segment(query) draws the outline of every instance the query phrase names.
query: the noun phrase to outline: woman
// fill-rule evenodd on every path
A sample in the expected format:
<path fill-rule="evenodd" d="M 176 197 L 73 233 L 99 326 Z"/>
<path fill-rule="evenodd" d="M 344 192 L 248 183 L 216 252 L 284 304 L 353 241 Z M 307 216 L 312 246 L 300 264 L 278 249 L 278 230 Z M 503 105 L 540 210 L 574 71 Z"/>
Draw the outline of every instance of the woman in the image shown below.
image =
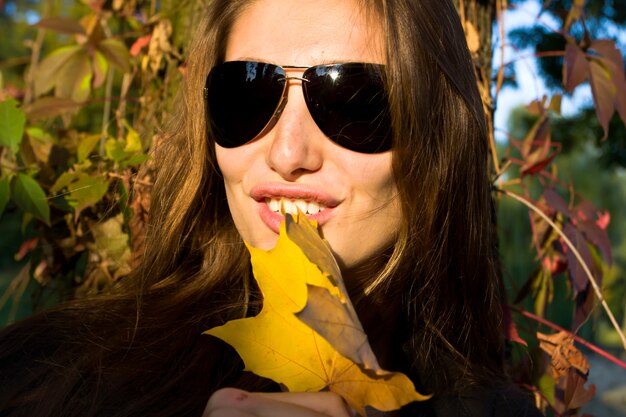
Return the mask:
<path fill-rule="evenodd" d="M 242 364 L 231 347 L 201 332 L 232 319 L 256 314 L 262 302 L 250 274 L 249 259 L 242 239 L 267 250 L 276 242 L 281 203 L 290 212 L 292 201 L 316 219 L 337 258 L 354 303 L 383 368 L 409 374 L 420 391 L 434 393 L 433 400 L 407 406 L 397 415 L 458 416 L 539 415 L 526 398 L 509 387 L 504 376 L 497 260 L 492 230 L 486 131 L 469 56 L 455 10 L 447 0 L 290 0 L 214 0 L 190 51 L 180 114 L 176 117 L 169 137 L 154 156 L 159 169 L 153 195 L 149 241 L 141 268 L 116 293 L 87 301 L 78 301 L 26 320 L 3 331 L 0 337 L 0 414 L 14 416 L 179 416 L 291 416 L 350 415 L 340 399 L 329 393 L 251 393 L 281 391 L 274 383 L 242 371 Z"/>

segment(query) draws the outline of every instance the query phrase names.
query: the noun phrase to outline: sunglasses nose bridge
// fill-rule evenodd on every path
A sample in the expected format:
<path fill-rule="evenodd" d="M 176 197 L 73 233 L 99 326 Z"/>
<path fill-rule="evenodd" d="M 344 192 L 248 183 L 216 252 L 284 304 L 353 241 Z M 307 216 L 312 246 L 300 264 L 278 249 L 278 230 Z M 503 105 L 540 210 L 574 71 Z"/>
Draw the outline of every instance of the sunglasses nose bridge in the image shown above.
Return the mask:
<path fill-rule="evenodd" d="M 283 80 L 285 83 L 283 91 L 282 96 L 273 117 L 274 125 L 278 120 L 282 114 L 289 100 L 289 93 L 290 87 L 295 87 L 295 85 L 289 83 L 290 80 L 301 81 L 303 87 L 305 83 L 309 83 L 311 81 L 303 77 L 295 76 L 285 76 L 280 79 L 281 83 Z"/>
<path fill-rule="evenodd" d="M 280 79 L 283 80 L 287 81 L 292 80 L 298 80 L 304 82 L 309 82 L 311 81 L 303 77 L 293 76 L 286 76 Z"/>

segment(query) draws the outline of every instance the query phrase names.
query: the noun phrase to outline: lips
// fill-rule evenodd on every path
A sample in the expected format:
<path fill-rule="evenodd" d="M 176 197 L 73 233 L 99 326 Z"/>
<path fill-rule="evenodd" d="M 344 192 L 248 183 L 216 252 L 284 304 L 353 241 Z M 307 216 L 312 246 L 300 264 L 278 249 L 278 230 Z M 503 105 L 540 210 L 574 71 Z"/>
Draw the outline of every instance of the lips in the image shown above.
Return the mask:
<path fill-rule="evenodd" d="M 334 208 L 340 204 L 340 200 L 335 198 L 323 191 L 313 187 L 303 185 L 291 186 L 280 184 L 264 184 L 253 187 L 250 192 L 250 196 L 257 202 L 259 213 L 261 218 L 268 227 L 276 233 L 279 233 L 280 222 L 285 218 L 281 213 L 281 204 L 285 212 L 296 214 L 298 208 L 304 213 L 309 213 L 305 216 L 309 219 L 317 221 L 320 226 L 327 222 L 333 215 Z"/>

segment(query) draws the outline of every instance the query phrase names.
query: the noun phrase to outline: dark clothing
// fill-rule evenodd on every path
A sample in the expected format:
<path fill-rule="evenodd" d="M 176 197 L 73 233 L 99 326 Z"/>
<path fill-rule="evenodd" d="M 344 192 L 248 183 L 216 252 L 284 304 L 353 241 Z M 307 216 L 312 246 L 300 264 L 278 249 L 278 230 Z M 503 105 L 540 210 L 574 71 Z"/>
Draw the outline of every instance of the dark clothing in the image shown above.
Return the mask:
<path fill-rule="evenodd" d="M 424 402 L 413 403 L 403 408 L 400 413 L 399 417 L 543 417 L 542 413 L 537 410 L 528 394 L 511 385 L 505 385 L 489 390 L 481 390 L 475 389 L 472 393 L 458 397 L 440 396 Z"/>
<path fill-rule="evenodd" d="M 119 329 L 129 329 L 128 334 L 132 334 L 133 327 L 123 321 L 134 323 L 132 315 L 119 316 L 118 329 L 110 325 L 108 315 L 86 317 L 90 312 L 84 312 L 78 317 L 57 311 L 46 313 L 0 331 L 0 416 L 23 417 L 41 416 L 100 417 L 146 415 L 164 417 L 200 417 L 210 394 L 220 387 L 230 386 L 252 391 L 280 391 L 276 384 L 243 371 L 243 365 L 234 350 L 217 339 L 202 335 L 202 330 L 212 326 L 205 323 L 193 323 L 190 317 L 181 317 L 175 333 L 160 339 L 160 327 L 141 326 L 138 331 L 155 333 L 142 339 L 157 341 L 153 343 L 134 344 L 126 339 L 114 341 L 127 333 Z M 457 397 L 438 395 L 427 401 L 409 404 L 397 413 L 388 413 L 394 417 L 541 417 L 529 397 L 507 382 L 495 383 L 488 388 L 468 388 L 467 393 Z M 88 329 L 83 324 L 88 322 L 97 324 Z M 173 343 L 180 338 L 185 343 Z M 128 346 L 122 351 L 119 346 Z"/>

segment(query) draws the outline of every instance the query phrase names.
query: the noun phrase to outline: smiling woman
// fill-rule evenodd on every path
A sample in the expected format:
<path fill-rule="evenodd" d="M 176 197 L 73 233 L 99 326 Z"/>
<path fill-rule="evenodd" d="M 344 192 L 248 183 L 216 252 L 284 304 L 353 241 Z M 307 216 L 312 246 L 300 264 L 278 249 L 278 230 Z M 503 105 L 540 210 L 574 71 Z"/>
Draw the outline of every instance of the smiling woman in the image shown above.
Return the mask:
<path fill-rule="evenodd" d="M 268 107 L 271 112 L 253 137 L 247 138 L 250 142 L 238 147 L 221 146 L 220 136 L 216 137 L 216 158 L 223 176 L 230 210 L 237 229 L 245 240 L 255 246 L 268 249 L 274 246 L 282 216 L 277 208 L 282 204 L 292 212 L 294 203 L 308 209 L 310 203 L 315 210 L 321 205 L 324 209 L 309 217 L 319 222 L 323 235 L 327 239 L 344 270 L 344 276 L 364 262 L 368 262 L 392 246 L 400 226 L 399 202 L 391 165 L 393 152 L 363 152 L 358 143 L 370 143 L 375 140 L 357 137 L 350 141 L 334 139 L 365 133 L 356 129 L 344 128 L 354 124 L 355 107 L 362 107 L 364 112 L 374 106 L 366 86 L 373 83 L 383 92 L 382 78 L 365 65 L 353 63 L 384 64 L 386 60 L 382 27 L 377 19 L 366 19 L 365 12 L 349 1 L 299 2 L 256 1 L 240 14 L 231 28 L 225 50 L 226 72 L 243 60 L 248 69 L 253 62 L 246 59 L 270 63 L 288 64 L 292 67 L 267 76 L 269 65 L 254 65 L 254 81 L 246 73 L 246 84 L 260 85 L 266 77 L 278 85 L 276 101 L 262 106 L 252 99 L 256 106 L 249 112 L 258 113 L 258 108 Z M 230 89 L 237 102 L 246 101 L 249 97 L 235 88 Z M 213 88 L 208 90 L 216 108 L 229 91 L 211 96 Z M 245 110 L 230 117 L 248 125 Z M 348 62 L 352 64 L 332 65 L 333 72 L 318 64 Z M 325 98 L 334 100 L 332 109 L 324 102 Z M 337 103 L 343 92 L 346 103 Z M 344 114 L 347 120 L 341 124 L 339 117 Z M 233 80 L 232 85 L 237 87 L 239 80 Z M 375 121 L 365 119 L 367 126 Z M 323 123 L 329 119 L 334 123 Z"/>
<path fill-rule="evenodd" d="M 179 113 L 169 128 L 170 135 L 153 156 L 157 170 L 146 250 L 140 269 L 111 293 L 91 300 L 76 301 L 11 326 L 0 334 L 0 415 L 17 416 L 287 416 L 349 416 L 352 412 L 332 393 L 283 393 L 277 384 L 243 371 L 243 364 L 230 347 L 201 332 L 233 319 L 252 316 L 259 311 L 263 300 L 251 278 L 250 260 L 243 241 L 267 250 L 275 244 L 283 213 L 299 208 L 318 223 L 339 264 L 354 305 L 382 367 L 407 374 L 420 392 L 433 393 L 432 400 L 411 404 L 388 416 L 538 416 L 530 400 L 512 387 L 505 374 L 496 245 L 493 238 L 485 124 L 463 32 L 451 2 L 439 0 L 255 0 L 214 0 L 191 48 Z"/>

